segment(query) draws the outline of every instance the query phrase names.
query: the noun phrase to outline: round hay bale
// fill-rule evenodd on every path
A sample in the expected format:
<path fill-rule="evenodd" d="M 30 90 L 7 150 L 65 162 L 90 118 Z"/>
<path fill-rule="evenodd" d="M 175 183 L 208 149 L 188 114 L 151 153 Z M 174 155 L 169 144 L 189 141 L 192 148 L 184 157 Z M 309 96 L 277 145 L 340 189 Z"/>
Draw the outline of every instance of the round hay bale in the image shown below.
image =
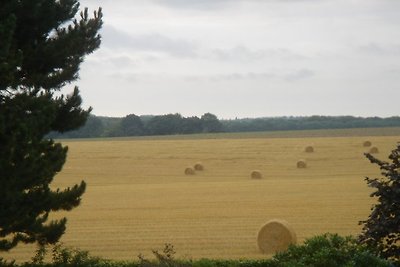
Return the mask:
<path fill-rule="evenodd" d="M 262 177 L 262 175 L 260 171 L 258 170 L 253 170 L 251 173 L 251 178 L 254 179 L 261 179 Z"/>
<path fill-rule="evenodd" d="M 194 165 L 194 169 L 197 171 L 203 171 L 204 169 L 204 167 L 202 163 L 199 162 Z"/>
<path fill-rule="evenodd" d="M 305 152 L 310 153 L 314 152 L 314 148 L 312 146 L 308 146 L 305 148 Z"/>
<path fill-rule="evenodd" d="M 195 170 L 191 167 L 187 167 L 184 172 L 186 175 L 194 175 L 195 174 Z"/>
<path fill-rule="evenodd" d="M 257 240 L 257 244 L 260 251 L 265 254 L 272 254 L 277 252 L 281 252 L 286 250 L 290 244 L 296 244 L 297 240 L 296 234 L 294 230 L 287 221 L 278 219 L 274 219 L 269 221 L 263 226 L 261 228 L 258 233 Z"/>
<path fill-rule="evenodd" d="M 299 160 L 297 163 L 297 168 L 306 168 L 307 166 L 306 161 L 304 160 Z"/>
<path fill-rule="evenodd" d="M 369 151 L 369 153 L 374 154 L 375 153 L 379 153 L 379 151 L 377 147 L 372 147 Z"/>
<path fill-rule="evenodd" d="M 365 141 L 364 140 L 363 145 L 365 147 L 370 147 L 372 145 L 371 141 L 367 141 L 369 140 Z"/>

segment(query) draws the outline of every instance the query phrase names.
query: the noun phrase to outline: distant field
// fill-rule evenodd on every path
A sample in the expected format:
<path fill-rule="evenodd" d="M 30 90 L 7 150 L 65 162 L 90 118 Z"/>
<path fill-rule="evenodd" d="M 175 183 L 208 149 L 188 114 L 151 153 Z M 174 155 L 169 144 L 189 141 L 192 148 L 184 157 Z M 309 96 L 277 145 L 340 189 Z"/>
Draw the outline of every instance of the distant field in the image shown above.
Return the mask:
<path fill-rule="evenodd" d="M 363 141 L 370 140 L 381 152 L 375 155 L 384 160 L 400 139 L 400 128 L 373 129 L 336 130 L 207 135 L 120 139 L 74 140 L 62 141 L 69 149 L 69 157 L 63 170 L 55 179 L 54 186 L 63 188 L 84 180 L 89 184 L 81 206 L 67 214 L 68 220 L 67 232 L 62 240 L 66 245 L 88 250 L 93 254 L 112 259 L 133 260 L 139 253 L 150 255 L 152 249 L 162 249 L 164 243 L 173 243 L 178 256 L 184 258 L 258 258 L 263 257 L 256 248 L 256 233 L 266 221 L 275 218 L 285 219 L 294 227 L 300 241 L 317 234 L 331 232 L 347 235 L 360 233 L 359 221 L 367 218 L 373 200 L 369 197 L 370 189 L 365 185 L 364 176 L 379 176 L 379 169 L 368 162 L 362 154 L 369 149 L 362 146 Z M 21 247 L 14 252 L 0 256 L 28 260 L 31 256 L 32 247 Z M 199 161 L 204 164 L 205 170 L 192 176 L 183 175 L 185 167 L 192 166 Z M 265 178 L 258 180 L 250 179 L 251 170 L 260 170 Z M 307 169 L 296 169 L 296 162 L 300 159 L 305 159 L 308 165 Z M 304 153 L 304 147 L 313 145 L 315 153 Z"/>

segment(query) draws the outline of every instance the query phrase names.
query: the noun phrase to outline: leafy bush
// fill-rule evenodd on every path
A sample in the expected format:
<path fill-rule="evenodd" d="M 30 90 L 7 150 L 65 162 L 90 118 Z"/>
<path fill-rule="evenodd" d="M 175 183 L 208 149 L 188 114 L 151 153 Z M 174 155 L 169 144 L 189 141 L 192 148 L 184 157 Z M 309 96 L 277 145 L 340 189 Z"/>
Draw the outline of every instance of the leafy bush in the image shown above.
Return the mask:
<path fill-rule="evenodd" d="M 325 234 L 320 236 L 316 236 L 305 241 L 303 245 L 291 245 L 287 251 L 278 254 L 273 257 L 273 260 L 277 267 L 335 267 L 339 266 L 354 267 L 377 267 L 392 266 L 388 261 L 381 259 L 373 254 L 366 246 L 358 244 L 356 239 L 352 237 L 342 237 L 336 234 Z"/>
<path fill-rule="evenodd" d="M 367 153 L 366 156 L 370 162 L 379 166 L 383 177 L 379 178 L 366 178 L 367 185 L 375 189 L 371 196 L 377 198 L 377 204 L 374 205 L 368 219 L 359 223 L 363 224 L 363 230 L 360 237 L 360 241 L 377 250 L 379 255 L 384 258 L 391 260 L 400 266 L 400 178 L 400 142 L 389 156 L 390 162 L 382 161 Z"/>
<path fill-rule="evenodd" d="M 52 261 L 55 266 L 80 266 L 84 267 L 93 266 L 99 266 L 102 260 L 96 257 L 90 256 L 88 251 L 82 251 L 84 250 L 66 248 L 61 245 L 62 244 L 58 244 L 53 247 L 52 254 Z"/>
<path fill-rule="evenodd" d="M 156 257 L 156 261 L 152 261 L 145 259 L 142 254 L 138 256 L 140 261 L 139 263 L 139 267 L 151 267 L 155 266 L 160 267 L 187 267 L 191 266 L 191 264 L 186 262 L 180 261 L 174 259 L 175 251 L 173 245 L 169 243 L 166 243 L 162 252 L 155 250 L 152 251 L 155 257 Z"/>
<path fill-rule="evenodd" d="M 90 256 L 88 252 L 75 249 L 65 248 L 58 244 L 54 248 L 52 252 L 52 263 L 45 264 L 38 262 L 28 263 L 20 265 L 5 262 L 0 259 L 0 267 L 39 267 L 43 266 L 48 267 L 148 267 L 393 267 L 390 262 L 378 257 L 373 253 L 364 245 L 358 244 L 356 239 L 352 237 L 342 237 L 336 234 L 326 234 L 309 238 L 301 245 L 291 245 L 287 251 L 276 254 L 272 259 L 248 260 L 215 260 L 211 259 L 189 260 L 179 260 L 174 258 L 175 253 L 174 248 L 171 244 L 165 244 L 163 251 L 152 250 L 156 259 L 148 260 L 139 254 L 139 261 L 133 262 L 128 262 L 110 261 Z M 39 255 L 43 255 L 43 251 L 38 250 L 36 259 L 41 259 Z"/>

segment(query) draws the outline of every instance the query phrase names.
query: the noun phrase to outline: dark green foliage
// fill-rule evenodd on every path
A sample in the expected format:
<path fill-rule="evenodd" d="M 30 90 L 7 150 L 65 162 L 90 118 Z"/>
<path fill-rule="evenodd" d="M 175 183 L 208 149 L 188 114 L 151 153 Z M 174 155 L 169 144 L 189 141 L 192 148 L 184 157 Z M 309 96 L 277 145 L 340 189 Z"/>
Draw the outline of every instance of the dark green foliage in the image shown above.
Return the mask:
<path fill-rule="evenodd" d="M 91 131 L 92 126 L 85 127 L 86 125 L 78 130 L 64 134 L 53 134 L 52 137 L 63 138 L 109 137 L 126 136 L 130 136 L 161 135 L 168 127 L 164 125 L 170 122 L 169 118 L 158 119 L 151 122 L 150 127 L 145 126 L 155 117 L 170 117 L 178 116 L 179 123 L 175 125 L 173 129 L 169 129 L 170 134 L 193 134 L 213 131 L 222 132 L 249 132 L 299 130 L 328 129 L 363 128 L 380 127 L 400 127 L 400 117 L 382 118 L 363 118 L 347 116 L 329 117 L 325 116 L 295 117 L 260 118 L 250 119 L 222 120 L 214 121 L 215 126 L 205 123 L 198 117 L 183 117 L 178 114 L 170 114 L 157 116 L 149 115 L 139 116 L 141 123 L 137 120 L 136 122 L 131 124 L 129 120 L 126 120 L 126 125 L 122 127 L 122 121 L 128 117 L 137 115 L 132 114 L 122 118 L 112 117 L 90 116 L 99 119 L 100 123 L 96 123 L 97 131 Z M 203 119 L 210 117 L 206 115 Z M 88 124 L 91 122 L 89 117 Z M 121 130 L 125 128 L 129 130 Z"/>
<path fill-rule="evenodd" d="M 45 257 L 48 253 L 48 250 L 46 246 L 39 246 L 38 251 L 37 249 L 36 254 L 32 259 L 32 261 L 19 265 L 14 264 L 13 266 L 30 267 L 38 267 L 42 266 L 55 267 L 75 267 L 108 266 L 118 266 L 112 264 L 108 261 L 100 258 L 91 256 L 88 251 L 81 250 L 64 247 L 61 243 L 58 243 L 53 246 L 51 253 L 51 263 L 45 262 Z"/>
<path fill-rule="evenodd" d="M 188 134 L 199 133 L 203 132 L 201 119 L 197 118 L 199 117 L 193 116 L 195 117 L 189 117 L 183 118 L 183 120 L 181 126 L 181 133 L 184 134 Z"/>
<path fill-rule="evenodd" d="M 2 74 L 10 78 L 0 82 L 0 91 L 9 88 L 15 89 L 22 88 L 52 90 L 56 88 L 60 88 L 69 82 L 76 80 L 79 66 L 86 54 L 90 53 L 100 45 L 100 37 L 97 33 L 101 25 L 101 13 L 96 13 L 94 19 L 89 19 L 87 10 L 81 13 L 81 20 L 75 20 L 74 18 L 79 9 L 79 3 L 75 0 L 65 0 L 61 1 L 49 0 L 40 0 L 34 1 L 24 0 L 20 1 L 14 0 L 2 0 L 0 14 L 0 32 L 6 31 L 5 36 L 10 37 L 5 54 L 3 64 L 7 65 Z M 66 22 L 73 22 L 67 27 L 62 27 Z M 14 31 L 4 30 L 11 25 Z"/>
<path fill-rule="evenodd" d="M 367 220 L 360 222 L 363 226 L 363 230 L 359 240 L 373 248 L 377 249 L 380 256 L 391 260 L 400 266 L 400 142 L 395 149 L 389 155 L 390 162 L 381 161 L 368 153 L 366 155 L 370 162 L 379 165 L 383 178 L 366 178 L 367 184 L 376 190 L 370 196 L 378 199 L 378 203 L 372 207 L 372 211 Z"/>
<path fill-rule="evenodd" d="M 280 253 L 274 256 L 273 261 L 277 267 L 330 267 L 344 266 L 349 267 L 378 267 L 391 266 L 390 263 L 377 257 L 368 250 L 366 246 L 359 245 L 356 239 L 349 237 L 342 237 L 336 234 L 324 234 L 324 235 L 311 238 L 305 241 L 304 245 L 290 246 L 286 252 Z"/>
<path fill-rule="evenodd" d="M 154 256 L 156 257 L 156 261 L 151 261 L 146 259 L 141 255 L 138 256 L 139 260 L 139 267 L 156 267 L 154 266 L 161 267 L 186 267 L 193 266 L 189 263 L 177 260 L 174 259 L 175 252 L 172 244 L 166 243 L 163 250 L 161 253 L 159 251 L 155 250 L 152 251 Z"/>
<path fill-rule="evenodd" d="M 140 117 L 134 114 L 130 114 L 123 118 L 120 123 L 120 132 L 119 136 L 139 136 L 144 134 L 145 132 L 144 125 Z"/>
<path fill-rule="evenodd" d="M 89 115 L 84 126 L 80 127 L 79 129 L 66 132 L 65 131 L 62 135 L 58 132 L 53 132 L 46 136 L 49 138 L 94 138 L 103 136 L 104 131 L 105 127 L 102 120 L 96 116 L 92 115 Z"/>
<path fill-rule="evenodd" d="M 391 263 L 377 257 L 370 252 L 365 246 L 358 244 L 354 238 L 348 237 L 341 237 L 335 234 L 326 234 L 308 239 L 303 245 L 293 245 L 285 252 L 276 255 L 270 259 L 250 260 L 252 259 L 238 260 L 215 260 L 211 259 L 189 260 L 179 260 L 174 258 L 175 251 L 171 244 L 165 244 L 164 249 L 160 252 L 156 250 L 152 251 L 156 259 L 148 260 L 139 254 L 139 261 L 135 262 L 123 262 L 104 260 L 95 257 L 91 257 L 87 252 L 78 250 L 67 249 L 57 245 L 53 251 L 52 263 L 43 265 L 32 263 L 20 265 L 22 267 L 37 267 L 41 266 L 56 267 L 90 266 L 107 267 L 195 267 L 320 267 L 392 267 Z"/>
<path fill-rule="evenodd" d="M 75 131 L 60 134 L 59 132 L 54 132 L 48 136 L 55 138 L 76 138 L 99 137 L 113 137 L 136 136 L 143 136 L 189 134 L 199 133 L 218 132 L 222 132 L 222 126 L 221 124 L 215 115 L 208 113 L 204 114 L 201 119 L 195 116 L 191 117 L 184 117 L 177 113 L 155 116 L 138 116 L 133 113 L 122 118 L 117 118 L 90 116 L 86 125 Z"/>
<path fill-rule="evenodd" d="M 202 127 L 204 133 L 214 133 L 221 132 L 223 131 L 223 127 L 221 123 L 215 115 L 210 113 L 206 113 L 201 117 L 201 121 Z"/>
<path fill-rule="evenodd" d="M 81 267 L 90 266 L 99 266 L 104 261 L 97 257 L 90 256 L 88 251 L 79 250 L 77 249 L 72 249 L 64 247 L 60 244 L 58 244 L 53 247 L 52 252 L 52 261 L 53 265 L 58 266 L 83 266 Z"/>
<path fill-rule="evenodd" d="M 270 260 L 214 260 L 210 259 L 190 260 L 178 260 L 174 258 L 175 253 L 173 245 L 167 243 L 162 251 L 162 252 L 155 250 L 152 251 L 154 256 L 155 256 L 155 260 L 150 260 L 146 259 L 141 255 L 139 255 L 139 261 L 138 266 L 141 267 L 273 267 L 278 266 Z"/>
<path fill-rule="evenodd" d="M 146 125 L 146 131 L 148 135 L 168 135 L 177 134 L 181 133 L 181 127 L 182 121 L 183 119 L 181 115 L 177 113 L 178 114 L 169 114 L 160 116 L 156 116 L 149 120 L 149 121 Z"/>
<path fill-rule="evenodd" d="M 89 116 L 84 126 L 79 129 L 80 131 L 80 137 L 86 138 L 97 137 L 101 136 L 103 134 L 104 128 L 103 122 L 97 117 L 95 116 Z M 77 130 L 75 131 L 71 131 L 71 135 L 74 137 L 78 137 Z"/>
<path fill-rule="evenodd" d="M 51 131 L 64 132 L 78 128 L 84 124 L 90 111 L 81 109 L 82 100 L 76 87 L 70 95 L 55 96 L 54 93 L 66 84 L 75 80 L 78 76 L 77 72 L 84 57 L 100 45 L 100 37 L 97 33 L 101 26 L 101 11 L 96 12 L 93 19 L 88 18 L 87 10 L 82 12 L 80 21 L 74 19 L 79 7 L 78 2 L 73 0 L 40 0 L 36 1 L 24 0 L 0 0 L 0 139 L 0 250 L 10 250 L 20 242 L 44 244 L 57 242 L 66 229 L 66 218 L 49 222 L 48 217 L 51 211 L 70 210 L 79 205 L 86 186 L 84 182 L 64 190 L 51 190 L 50 185 L 55 175 L 60 172 L 66 159 L 67 148 L 46 137 Z"/>
<path fill-rule="evenodd" d="M 366 118 L 349 116 L 311 116 L 309 117 L 274 117 L 258 118 L 254 119 L 250 118 L 245 119 L 225 120 L 221 120 L 223 127 L 226 132 L 240 132 L 263 131 L 275 131 L 298 130 L 329 129 L 367 128 L 374 127 L 400 127 L 400 117 L 391 117 L 387 118 L 371 117 Z"/>
<path fill-rule="evenodd" d="M 50 211 L 63 210 L 69 210 L 78 205 L 85 188 L 85 182 L 62 191 L 51 191 L 49 185 L 54 177 L 61 169 L 66 159 L 67 148 L 52 140 L 43 138 L 53 127 L 54 122 L 57 118 L 58 106 L 66 104 L 70 98 L 53 100 L 48 94 L 43 94 L 33 97 L 28 94 L 22 93 L 16 95 L 12 98 L 6 98 L 0 106 L 0 191 L 0 250 L 9 250 L 21 241 L 27 243 L 38 242 L 55 243 L 65 230 L 65 219 L 45 224 Z M 82 117 L 86 117 L 86 112 L 82 112 Z M 72 125 L 77 122 L 73 121 Z"/>
<path fill-rule="evenodd" d="M 193 261 L 191 266 L 196 267 L 274 267 L 278 266 L 273 261 L 268 259 L 264 260 L 216 260 L 206 259 L 202 259 L 197 261 Z"/>
<path fill-rule="evenodd" d="M 143 119 L 133 114 L 127 116 L 122 119 L 119 126 L 110 136 L 128 136 L 151 135 L 163 135 L 186 134 L 221 131 L 221 126 L 219 121 L 215 115 L 208 113 L 204 115 L 201 119 L 197 117 L 184 117 L 180 114 L 176 113 L 177 114 L 171 114 L 155 116 L 145 117 Z"/>

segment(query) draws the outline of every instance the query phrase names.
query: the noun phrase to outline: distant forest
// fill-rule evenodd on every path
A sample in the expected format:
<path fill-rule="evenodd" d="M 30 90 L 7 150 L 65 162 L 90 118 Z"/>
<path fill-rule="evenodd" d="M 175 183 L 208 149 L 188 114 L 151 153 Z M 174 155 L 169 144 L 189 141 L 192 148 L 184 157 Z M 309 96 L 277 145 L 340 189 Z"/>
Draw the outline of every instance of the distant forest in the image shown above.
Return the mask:
<path fill-rule="evenodd" d="M 177 113 L 176 114 L 139 116 L 132 114 L 122 117 L 107 117 L 91 115 L 84 126 L 77 130 L 61 134 L 56 132 L 51 133 L 49 137 L 56 138 L 80 138 L 113 137 L 141 136 L 164 135 L 190 134 L 201 133 L 240 132 L 275 131 L 296 130 L 329 129 L 364 128 L 379 127 L 400 127 L 400 117 L 396 116 L 387 118 L 373 117 L 333 116 L 284 117 L 272 117 L 219 120 L 214 114 L 206 113 L 200 117 L 195 116 L 191 117 L 184 117 Z"/>

